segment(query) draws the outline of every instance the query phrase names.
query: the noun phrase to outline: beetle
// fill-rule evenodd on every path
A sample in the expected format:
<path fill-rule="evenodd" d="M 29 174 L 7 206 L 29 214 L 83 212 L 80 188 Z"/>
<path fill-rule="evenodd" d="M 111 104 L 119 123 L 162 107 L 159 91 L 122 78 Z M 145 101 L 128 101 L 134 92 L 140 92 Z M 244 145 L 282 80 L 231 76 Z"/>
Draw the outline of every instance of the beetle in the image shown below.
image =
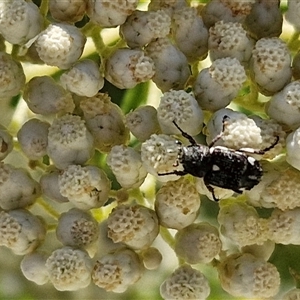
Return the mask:
<path fill-rule="evenodd" d="M 215 195 L 212 185 L 222 188 L 231 190 L 240 194 L 245 190 L 249 190 L 259 183 L 263 174 L 263 170 L 259 161 L 247 154 L 263 154 L 273 148 L 279 142 L 279 136 L 277 136 L 274 142 L 263 150 L 247 148 L 243 148 L 236 150 L 222 146 L 214 146 L 215 143 L 222 137 L 226 123 L 230 118 L 226 115 L 222 119 L 223 127 L 222 132 L 214 138 L 208 146 L 197 143 L 192 136 L 182 130 L 174 120 L 173 122 L 184 138 L 188 139 L 191 145 L 183 146 L 180 141 L 175 141 L 179 145 L 178 160 L 174 165 L 175 168 L 180 162 L 183 167 L 182 171 L 176 170 L 165 173 L 160 173 L 159 176 L 173 174 L 181 176 L 188 174 L 198 177 L 203 178 L 205 186 L 212 194 L 214 200 L 218 201 Z"/>

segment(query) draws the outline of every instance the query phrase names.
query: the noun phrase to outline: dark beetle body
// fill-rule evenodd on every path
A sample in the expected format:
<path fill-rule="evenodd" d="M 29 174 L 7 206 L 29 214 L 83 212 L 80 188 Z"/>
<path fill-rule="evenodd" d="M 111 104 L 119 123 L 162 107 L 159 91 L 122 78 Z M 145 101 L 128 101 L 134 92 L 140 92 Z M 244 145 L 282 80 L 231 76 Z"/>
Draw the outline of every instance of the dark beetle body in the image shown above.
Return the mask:
<path fill-rule="evenodd" d="M 274 147 L 278 142 L 279 138 L 277 135 L 275 142 L 268 147 L 262 150 L 258 150 L 246 148 L 238 150 L 236 150 L 221 146 L 213 146 L 217 140 L 221 138 L 224 130 L 226 120 L 230 118 L 228 116 L 224 116 L 223 121 L 223 131 L 213 140 L 209 146 L 198 144 L 196 142 L 192 137 L 185 132 L 173 121 L 174 125 L 179 129 L 183 136 L 190 141 L 190 145 L 184 146 L 178 141 L 179 147 L 178 162 L 173 165 L 177 166 L 179 161 L 184 169 L 180 171 L 175 170 L 171 172 L 160 174 L 158 175 L 170 175 L 168 174 L 183 175 L 190 174 L 196 177 L 203 178 L 205 185 L 212 194 L 214 200 L 218 201 L 214 193 L 213 185 L 222 188 L 232 190 L 237 193 L 242 193 L 244 189 L 249 190 L 259 183 L 263 174 L 263 169 L 258 161 L 246 153 L 259 154 L 263 154 Z"/>

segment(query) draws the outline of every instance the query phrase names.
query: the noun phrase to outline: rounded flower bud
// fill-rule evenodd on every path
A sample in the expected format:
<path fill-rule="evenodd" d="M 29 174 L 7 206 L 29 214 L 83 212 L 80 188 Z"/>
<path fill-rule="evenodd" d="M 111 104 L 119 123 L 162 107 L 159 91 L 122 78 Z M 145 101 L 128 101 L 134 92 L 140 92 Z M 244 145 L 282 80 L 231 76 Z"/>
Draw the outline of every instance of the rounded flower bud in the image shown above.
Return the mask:
<path fill-rule="evenodd" d="M 187 59 L 184 54 L 171 43 L 168 38 L 159 38 L 154 41 L 148 44 L 145 50 L 147 55 L 154 61 L 155 69 L 155 74 L 152 79 L 159 89 L 165 92 L 171 89 L 179 90 L 184 88 L 187 81 L 190 75 L 190 70 Z"/>
<path fill-rule="evenodd" d="M 43 157 L 47 153 L 48 135 L 48 131 L 50 124 L 46 122 L 41 121 L 35 118 L 28 121 L 22 125 L 21 129 L 18 131 L 17 135 L 20 146 L 22 150 L 25 154 L 30 160 L 37 160 Z"/>
<path fill-rule="evenodd" d="M 77 95 L 90 97 L 95 96 L 98 92 L 104 85 L 104 79 L 100 73 L 99 67 L 97 63 L 89 59 L 85 59 L 75 64 L 72 68 L 61 75 L 60 80 L 61 83 L 64 88 Z"/>
<path fill-rule="evenodd" d="M 163 299 L 166 300 L 180 299 L 184 300 L 199 299 L 205 299 L 209 296 L 210 292 L 210 288 L 209 283 L 205 276 L 199 271 L 195 269 L 188 265 L 183 265 L 178 268 L 164 281 L 160 287 L 160 293 Z"/>
<path fill-rule="evenodd" d="M 169 15 L 164 10 L 150 11 L 145 11 L 135 10 L 120 27 L 120 33 L 123 38 L 127 44 L 131 48 L 140 48 L 146 45 L 157 38 L 161 38 L 166 36 L 169 34 L 171 23 L 171 19 Z"/>
<path fill-rule="evenodd" d="M 85 249 L 89 249 L 91 245 L 97 241 L 99 230 L 97 221 L 94 219 L 90 213 L 80 210 L 76 208 L 73 208 L 68 211 L 61 214 L 59 218 L 58 223 L 56 230 L 56 237 L 64 246 L 80 247 Z"/>
<path fill-rule="evenodd" d="M 236 244 L 241 247 L 248 245 L 257 244 L 261 244 L 269 238 L 268 233 L 267 223 L 265 219 L 259 218 L 257 211 L 253 207 L 241 202 L 234 202 L 223 205 L 220 210 L 218 216 L 218 221 L 220 225 L 220 231 L 224 236 L 232 241 Z"/>
<path fill-rule="evenodd" d="M 80 21 L 84 16 L 86 11 L 87 5 L 87 0 L 66 1 L 56 0 L 50 0 L 49 3 L 49 10 L 52 17 L 56 20 L 64 22 L 70 22 L 74 23 Z"/>
<path fill-rule="evenodd" d="M 50 24 L 39 36 L 35 43 L 37 53 L 44 63 L 51 66 L 56 66 L 62 69 L 67 69 L 71 67 L 80 57 L 83 51 L 84 46 L 86 41 L 86 38 L 77 27 L 67 24 L 60 23 L 58 24 Z"/>
<path fill-rule="evenodd" d="M 80 107 L 83 112 L 87 127 L 93 135 L 96 148 L 103 152 L 109 152 L 113 146 L 127 143 L 129 139 L 129 130 L 125 127 L 124 116 L 122 111 L 119 106 L 111 102 L 110 98 L 107 94 L 99 93 L 95 96 L 90 98 L 84 98 L 80 103 Z"/>
<path fill-rule="evenodd" d="M 111 184 L 106 175 L 104 171 L 95 166 L 88 166 L 82 167 L 79 165 L 70 165 L 60 174 L 58 179 L 59 187 L 61 195 L 68 198 L 74 205 L 80 209 L 87 210 L 93 208 L 97 208 L 103 206 L 108 199 Z"/>
<path fill-rule="evenodd" d="M 49 275 L 46 269 L 46 268 L 45 264 L 48 257 L 49 256 L 45 253 L 37 252 L 32 252 L 32 253 L 25 255 L 23 259 L 20 264 L 21 270 L 26 279 L 35 283 L 38 285 L 42 285 L 48 282 L 49 280 Z"/>
<path fill-rule="evenodd" d="M 8 210 L 20 208 L 24 208 L 34 203 L 37 197 L 39 197 L 41 192 L 39 184 L 34 180 L 31 177 L 26 170 L 20 168 L 16 168 L 9 164 L 5 164 L 1 162 L 0 165 L 0 207 L 5 210 Z"/>
<path fill-rule="evenodd" d="M 47 153 L 57 168 L 62 169 L 66 168 L 69 164 L 82 164 L 92 157 L 94 150 L 93 138 L 91 134 L 87 129 L 85 123 L 79 116 L 71 115 L 66 115 L 55 119 L 50 127 L 49 126 Z"/>
<path fill-rule="evenodd" d="M 0 97 L 1 99 L 5 98 L 9 98 L 15 96 L 20 93 L 20 91 L 23 87 L 25 83 L 25 75 L 21 63 L 12 59 L 10 55 L 0 51 Z"/>
<path fill-rule="evenodd" d="M 139 257 L 134 251 L 130 249 L 123 248 L 118 250 L 111 254 L 106 255 L 97 260 L 92 273 L 92 280 L 98 287 L 102 288 L 107 291 L 118 293 L 122 293 L 126 291 L 128 287 L 138 281 L 142 275 L 143 271 L 143 267 L 141 261 Z"/>
<path fill-rule="evenodd" d="M 148 10 L 155 11 L 162 9 L 166 11 L 171 17 L 176 10 L 185 8 L 187 5 L 187 4 L 186 0 L 170 0 L 172 1 L 166 0 L 158 0 L 160 1 L 154 0 L 150 0 L 149 7 L 148 5 Z"/>
<path fill-rule="evenodd" d="M 280 123 L 286 125 L 291 129 L 295 129 L 300 126 L 300 119 L 298 111 L 300 108 L 300 81 L 296 80 L 288 84 L 279 92 L 272 96 L 271 100 L 266 103 L 266 112 L 268 116 Z"/>
<path fill-rule="evenodd" d="M 285 293 L 282 297 L 283 300 L 296 300 L 300 299 L 300 289 L 298 288 L 294 288 Z M 292 2 L 294 1 L 289 1 Z"/>
<path fill-rule="evenodd" d="M 126 125 L 134 136 L 140 141 L 143 142 L 150 138 L 151 135 L 160 132 L 159 124 L 157 118 L 157 112 L 154 107 L 149 105 L 140 106 L 133 111 L 128 113 L 126 116 Z"/>
<path fill-rule="evenodd" d="M 53 168 L 46 172 L 41 176 L 40 180 L 40 184 L 43 196 L 49 199 L 56 201 L 60 203 L 67 202 L 69 201 L 68 198 L 62 196 L 59 189 L 59 176 L 61 172 L 57 169 Z"/>
<path fill-rule="evenodd" d="M 300 126 L 298 129 L 292 132 L 287 136 L 286 141 L 286 160 L 290 165 L 299 170 L 300 170 Z"/>
<path fill-rule="evenodd" d="M 222 261 L 218 267 L 219 276 L 222 288 L 234 297 L 243 297 L 253 299 L 274 297 L 278 292 L 280 284 L 280 277 L 279 273 L 274 265 L 248 253 L 241 254 L 237 253 L 229 256 Z"/>
<path fill-rule="evenodd" d="M 143 143 L 141 147 L 141 158 L 145 168 L 151 174 L 157 177 L 158 180 L 165 182 L 171 180 L 177 180 L 178 176 L 173 174 L 164 176 L 160 174 L 162 174 L 174 171 L 174 164 L 178 167 L 175 168 L 178 170 L 183 170 L 183 166 L 177 166 L 179 164 L 177 162 L 179 150 L 175 140 L 171 137 L 167 135 L 159 134 L 161 135 L 152 134 L 150 138 Z"/>
<path fill-rule="evenodd" d="M 209 33 L 208 46 L 211 60 L 215 61 L 214 60 L 222 58 L 229 57 L 236 58 L 242 65 L 246 65 L 250 59 L 254 45 L 254 40 L 247 36 L 247 31 L 243 28 L 241 23 L 235 22 L 230 22 L 218 21 L 214 26 L 209 29 Z"/>
<path fill-rule="evenodd" d="M 261 149 L 262 140 L 261 133 L 261 129 L 257 125 L 254 120 L 246 116 L 245 114 L 227 109 L 220 109 L 212 115 L 207 124 L 207 143 L 210 144 L 214 138 L 222 132 L 222 137 L 213 145 L 219 145 L 234 149 L 248 148 Z M 224 131 L 223 128 L 223 120 L 224 116 L 230 117 L 225 121 Z M 271 143 L 275 141 L 273 139 Z"/>
<path fill-rule="evenodd" d="M 291 79 L 292 74 L 291 65 L 291 60 L 289 51 L 287 46 L 285 42 L 279 39 L 280 38 L 263 38 L 257 41 L 253 50 L 252 55 L 250 67 L 250 73 L 260 92 L 265 95 L 268 96 L 272 95 L 281 90 Z"/>
<path fill-rule="evenodd" d="M 0 125 L 0 160 L 3 160 L 13 149 L 13 139 L 12 137 L 4 126 Z"/>
<path fill-rule="evenodd" d="M 44 241 L 46 233 L 46 227 L 44 221 L 40 218 L 32 214 L 28 211 L 24 209 L 19 209 L 15 210 L 11 210 L 7 212 L 1 211 L 0 214 L 0 245 L 5 246 L 11 249 L 15 255 L 24 255 L 32 252 Z"/>
<path fill-rule="evenodd" d="M 135 87 L 138 83 L 145 82 L 151 79 L 155 73 L 155 67 L 153 62 L 151 58 L 145 55 L 142 50 L 138 50 L 126 49 L 117 49 L 106 61 L 105 76 L 106 79 L 115 86 L 121 89 L 129 89 Z"/>
<path fill-rule="evenodd" d="M 300 225 L 300 208 L 299 207 L 292 209 L 283 211 L 279 209 L 274 209 L 269 219 L 268 219 L 269 239 L 275 242 L 275 243 L 287 245 L 291 244 L 296 245 L 300 245 L 299 227 Z"/>
<path fill-rule="evenodd" d="M 140 153 L 133 149 L 134 148 L 127 147 L 123 145 L 117 145 L 112 148 L 111 152 L 107 155 L 107 163 L 116 177 L 117 180 L 123 188 L 138 188 L 144 181 L 146 177 L 147 173 L 142 163 Z"/>
<path fill-rule="evenodd" d="M 204 115 L 202 111 L 194 97 L 190 94 L 182 90 L 174 91 L 176 90 L 172 90 L 168 92 L 165 92 L 161 98 L 160 104 L 157 109 L 157 116 L 160 127 L 163 133 L 168 134 L 181 134 L 179 130 L 175 126 L 172 122 L 175 121 L 180 128 L 192 136 L 196 135 L 200 133 L 202 129 L 204 119 Z"/>
<path fill-rule="evenodd" d="M 255 2 L 252 7 L 251 11 L 247 16 L 243 24 L 251 36 L 252 36 L 257 40 L 266 37 L 278 37 L 282 32 L 283 15 L 280 8 L 280 1 L 276 0 L 260 0 Z"/>
<path fill-rule="evenodd" d="M 113 209 L 107 220 L 108 232 L 108 237 L 112 239 L 116 243 L 121 242 L 134 249 L 141 249 L 149 247 L 157 236 L 159 232 L 159 228 L 158 221 L 157 217 L 154 211 L 150 209 L 140 205 L 120 205 Z"/>
<path fill-rule="evenodd" d="M 219 236 L 218 229 L 212 226 L 208 223 L 200 223 L 192 224 L 178 231 L 175 236 L 175 250 L 176 254 L 186 262 L 190 264 L 202 263 L 206 264 L 210 262 L 218 255 L 221 250 L 222 245 Z"/>
<path fill-rule="evenodd" d="M 47 270 L 49 274 L 49 278 L 52 283 L 57 290 L 62 291 L 75 291 L 86 287 L 90 284 L 91 280 L 92 267 L 92 262 L 88 255 L 85 251 L 68 247 L 63 247 L 52 252 L 52 253 L 48 258 L 45 265 Z"/>
<path fill-rule="evenodd" d="M 175 42 L 179 49 L 180 49 L 190 62 L 203 59 L 207 56 L 208 48 L 208 31 L 201 18 L 197 13 L 196 8 L 186 7 L 179 10 L 175 10 L 173 17 L 173 24 L 172 31 Z"/>
<path fill-rule="evenodd" d="M 241 248 L 241 252 L 244 253 L 249 253 L 253 255 L 258 258 L 265 259 L 263 260 L 268 260 L 271 256 L 275 249 L 275 242 L 270 240 L 268 240 L 263 243 L 259 245 L 256 244 L 250 245 L 245 246 Z"/>
<path fill-rule="evenodd" d="M 235 58 L 228 57 L 215 60 L 209 68 L 202 69 L 198 75 L 194 84 L 193 89 L 196 98 L 201 108 L 207 110 L 215 111 L 228 105 L 237 95 L 247 77 L 244 69 L 240 62 Z"/>
<path fill-rule="evenodd" d="M 173 228 L 179 230 L 193 223 L 196 218 L 197 217 L 201 202 L 200 201 L 200 197 L 193 183 L 186 178 L 182 177 L 175 181 L 170 181 L 166 183 L 161 187 L 156 195 L 155 206 L 155 210 L 157 214 L 161 225 L 169 228 Z"/>
<path fill-rule="evenodd" d="M 34 77 L 27 83 L 25 87 L 23 96 L 30 110 L 35 113 L 44 115 L 62 113 L 73 112 L 75 106 L 73 102 L 72 95 L 61 87 L 59 84 L 57 84 L 53 78 L 49 76 L 42 76 L 38 77 Z"/>
<path fill-rule="evenodd" d="M 3 38 L 7 41 L 12 44 L 24 44 L 28 41 L 36 36 L 42 29 L 43 23 L 43 19 L 37 6 L 33 3 L 22 0 L 13 0 L 9 1 L 1 1 L 0 6 L 0 32 Z"/>
<path fill-rule="evenodd" d="M 158 268 L 161 263 L 163 258 L 162 255 L 158 249 L 153 247 L 150 247 L 141 252 L 141 256 L 143 260 L 144 267 L 149 270 L 154 270 Z"/>
<path fill-rule="evenodd" d="M 87 13 L 91 21 L 96 24 L 102 27 L 114 27 L 123 24 L 128 16 L 135 11 L 139 1 L 137 0 L 129 0 L 114 2 L 115 1 L 99 0 L 96 1 L 92 0 L 88 0 L 88 8 Z"/>

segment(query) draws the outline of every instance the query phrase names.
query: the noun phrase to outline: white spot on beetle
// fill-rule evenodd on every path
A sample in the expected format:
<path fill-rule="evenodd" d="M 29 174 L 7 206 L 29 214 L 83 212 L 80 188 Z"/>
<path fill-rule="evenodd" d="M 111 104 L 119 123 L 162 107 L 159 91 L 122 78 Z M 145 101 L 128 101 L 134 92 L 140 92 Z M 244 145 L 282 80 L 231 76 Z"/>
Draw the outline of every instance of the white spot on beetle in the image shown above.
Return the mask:
<path fill-rule="evenodd" d="M 247 158 L 249 163 L 252 165 L 254 165 L 254 164 L 256 160 L 252 157 L 248 156 Z"/>

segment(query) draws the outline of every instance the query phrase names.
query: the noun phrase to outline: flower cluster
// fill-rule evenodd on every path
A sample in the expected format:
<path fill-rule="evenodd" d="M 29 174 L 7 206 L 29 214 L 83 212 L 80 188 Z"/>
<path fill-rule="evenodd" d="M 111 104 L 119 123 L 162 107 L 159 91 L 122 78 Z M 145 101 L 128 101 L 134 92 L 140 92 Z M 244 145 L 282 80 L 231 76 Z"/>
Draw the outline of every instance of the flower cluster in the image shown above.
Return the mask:
<path fill-rule="evenodd" d="M 18 292 L 23 286 L 9 268 L 18 264 L 23 279 L 36 283 L 36 289 L 30 297 L 42 298 L 44 284 L 49 290 L 49 297 L 63 299 L 67 295 L 80 299 L 156 299 L 160 296 L 164 299 L 294 299 L 299 298 L 300 268 L 295 262 L 299 256 L 300 234 L 300 52 L 296 53 L 299 45 L 300 5 L 298 0 L 224 0 L 196 1 L 178 0 L 118 1 L 96 0 L 0 0 L 0 255 L 0 277 L 13 276 L 19 289 L 7 292 L 1 279 L 0 288 L 2 298 L 19 298 Z M 8 261 L 12 255 L 22 257 L 18 260 Z"/>

